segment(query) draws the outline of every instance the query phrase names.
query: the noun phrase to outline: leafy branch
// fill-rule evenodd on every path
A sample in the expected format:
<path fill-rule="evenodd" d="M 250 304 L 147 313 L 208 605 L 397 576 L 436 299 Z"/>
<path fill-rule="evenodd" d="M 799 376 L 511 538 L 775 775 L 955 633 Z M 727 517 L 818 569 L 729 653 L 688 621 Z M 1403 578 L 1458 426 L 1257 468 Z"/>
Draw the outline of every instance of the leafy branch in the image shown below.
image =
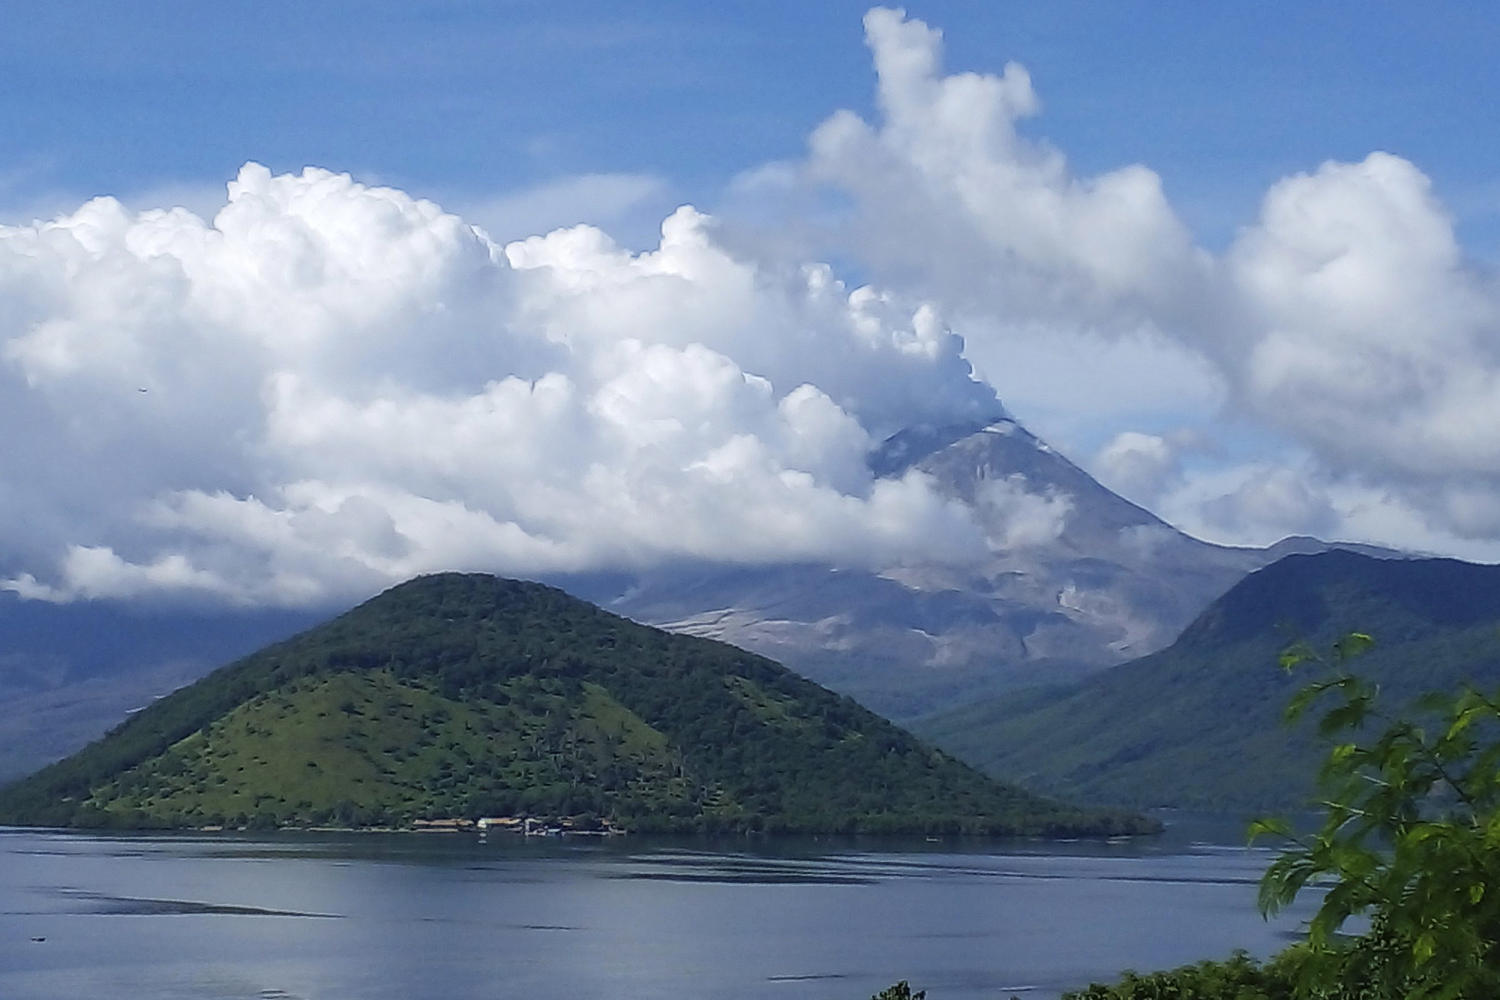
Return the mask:
<path fill-rule="evenodd" d="M 1288 720 L 1300 718 L 1316 704 L 1324 705 L 1317 730 L 1333 743 L 1318 776 L 1325 813 L 1320 829 L 1300 837 L 1284 819 L 1261 819 L 1252 824 L 1251 837 L 1272 834 L 1284 838 L 1286 847 L 1263 876 L 1259 895 L 1260 908 L 1268 916 L 1289 904 L 1309 885 L 1324 891 L 1302 954 L 1298 988 L 1309 997 L 1430 998 L 1476 1000 L 1500 995 L 1500 719 L 1500 699 L 1467 686 L 1453 694 L 1429 694 L 1418 702 L 1416 718 L 1387 716 L 1378 709 L 1379 687 L 1353 674 L 1348 663 L 1375 644 L 1366 633 L 1349 633 L 1324 652 L 1298 642 L 1280 656 L 1283 669 L 1323 666 L 1326 674 L 1299 691 L 1287 708 Z M 1345 929 L 1358 917 L 1370 921 L 1364 934 L 1349 935 Z"/>

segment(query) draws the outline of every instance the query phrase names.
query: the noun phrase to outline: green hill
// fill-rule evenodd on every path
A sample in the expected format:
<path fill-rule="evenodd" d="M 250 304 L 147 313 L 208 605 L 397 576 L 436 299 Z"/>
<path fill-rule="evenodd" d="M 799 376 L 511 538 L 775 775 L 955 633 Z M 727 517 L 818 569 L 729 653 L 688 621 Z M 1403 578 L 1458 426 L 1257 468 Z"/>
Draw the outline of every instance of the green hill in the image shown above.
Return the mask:
<path fill-rule="evenodd" d="M 399 825 L 421 818 L 521 815 L 608 818 L 631 829 L 684 831 L 941 832 L 988 834 L 1107 834 L 1142 831 L 1151 824 L 1138 817 L 1073 809 L 987 779 L 869 712 L 765 659 L 726 645 L 639 626 L 549 587 L 479 575 L 444 574 L 410 581 L 315 629 L 256 653 L 154 703 L 89 747 L 0 792 L 0 822 L 27 825 L 170 827 L 213 825 Z"/>
<path fill-rule="evenodd" d="M 1357 671 L 1380 682 L 1384 705 L 1396 709 L 1427 690 L 1452 690 L 1467 679 L 1489 685 L 1500 683 L 1500 568 L 1442 559 L 1378 559 L 1343 551 L 1291 556 L 1250 575 L 1211 605 L 1171 647 L 1067 687 L 1037 690 L 926 719 L 915 728 L 921 735 L 989 773 L 1005 775 L 1036 791 L 1131 807 L 1170 806 L 1207 809 L 1293 808 L 1307 804 L 1321 753 L 1308 724 L 1288 731 L 1280 719 L 1289 696 L 1311 678 L 1307 673 L 1288 675 L 1277 667 L 1277 654 L 1298 637 L 1322 645 L 1353 629 L 1373 634 L 1377 647 L 1354 664 Z"/>

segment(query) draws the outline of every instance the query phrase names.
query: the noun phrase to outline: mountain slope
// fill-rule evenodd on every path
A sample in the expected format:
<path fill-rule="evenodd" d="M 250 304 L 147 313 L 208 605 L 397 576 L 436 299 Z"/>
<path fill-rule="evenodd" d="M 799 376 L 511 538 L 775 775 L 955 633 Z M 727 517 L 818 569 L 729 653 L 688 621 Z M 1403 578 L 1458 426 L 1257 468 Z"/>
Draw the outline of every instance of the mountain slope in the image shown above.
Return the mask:
<path fill-rule="evenodd" d="M 862 709 L 758 656 L 714 642 L 673 635 L 618 618 L 552 588 L 480 575 L 447 574 L 411 580 L 327 624 L 233 664 L 135 714 L 108 737 L 0 793 L 0 821 L 25 824 L 183 825 L 405 822 L 414 817 L 527 813 L 607 816 L 638 829 L 1103 833 L 1142 829 L 1143 820 L 1073 810 L 989 780 Z"/>
<path fill-rule="evenodd" d="M 1206 605 L 1245 575 L 1293 549 L 1320 551 L 1329 546 L 1314 539 L 1294 539 L 1270 549 L 1219 547 L 1185 535 L 1142 508 L 1114 494 L 1012 419 L 1002 418 L 983 426 L 918 427 L 896 434 L 870 457 L 872 472 L 892 477 L 914 469 L 930 477 L 939 490 L 970 507 L 989 539 L 990 549 L 973 565 L 921 563 L 865 572 L 818 565 L 764 568 L 709 565 L 652 572 L 610 587 L 569 583 L 619 613 L 677 631 L 717 638 L 760 652 L 900 722 L 1028 686 L 1071 680 L 1165 647 Z"/>
<path fill-rule="evenodd" d="M 1425 690 L 1452 690 L 1465 681 L 1500 684 L 1500 568 L 1442 559 L 1388 560 L 1342 551 L 1288 557 L 1249 576 L 1206 609 L 1171 647 L 1069 687 L 1028 692 L 1011 699 L 975 705 L 923 721 L 917 728 L 924 736 L 990 773 L 1003 773 L 1037 790 L 1135 806 L 1169 805 L 1198 808 L 1280 808 L 1306 804 L 1321 752 L 1306 725 L 1288 731 L 1279 721 L 1288 697 L 1311 679 L 1306 672 L 1287 675 L 1276 666 L 1277 654 L 1297 637 L 1322 645 L 1351 630 L 1370 632 L 1378 645 L 1356 663 L 1357 672 L 1380 681 L 1383 699 L 1393 710 Z"/>

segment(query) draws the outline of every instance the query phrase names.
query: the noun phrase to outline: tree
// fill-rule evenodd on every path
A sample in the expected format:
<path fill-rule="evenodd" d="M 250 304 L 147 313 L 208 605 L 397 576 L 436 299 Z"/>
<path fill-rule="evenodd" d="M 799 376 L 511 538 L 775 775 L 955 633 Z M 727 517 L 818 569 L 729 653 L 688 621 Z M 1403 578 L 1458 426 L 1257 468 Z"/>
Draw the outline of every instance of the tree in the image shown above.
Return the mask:
<path fill-rule="evenodd" d="M 1285 820 L 1263 819 L 1252 825 L 1251 836 L 1269 833 L 1285 837 L 1288 845 L 1266 872 L 1260 885 L 1260 909 L 1269 915 L 1290 903 L 1308 885 L 1327 888 L 1303 944 L 1292 954 L 1299 995 L 1334 1000 L 1481 999 L 1500 997 L 1500 692 L 1488 695 L 1472 687 L 1420 699 L 1412 715 L 1390 716 L 1381 711 L 1378 687 L 1354 675 L 1348 663 L 1374 643 L 1366 633 L 1350 633 L 1324 652 L 1300 642 L 1281 655 L 1282 666 L 1289 670 L 1310 664 L 1323 665 L 1327 674 L 1300 691 L 1286 709 L 1289 720 L 1301 717 L 1315 704 L 1325 705 L 1317 727 L 1333 743 L 1319 776 L 1325 814 L 1319 830 L 1299 836 Z M 1353 937 L 1345 929 L 1357 918 L 1369 919 L 1365 932 Z"/>

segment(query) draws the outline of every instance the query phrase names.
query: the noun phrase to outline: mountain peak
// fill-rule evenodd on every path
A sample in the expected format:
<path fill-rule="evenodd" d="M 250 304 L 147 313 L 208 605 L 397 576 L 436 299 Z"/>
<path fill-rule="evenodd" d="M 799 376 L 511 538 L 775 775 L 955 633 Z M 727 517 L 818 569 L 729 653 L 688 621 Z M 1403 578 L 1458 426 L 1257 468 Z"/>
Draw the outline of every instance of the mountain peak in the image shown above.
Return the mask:
<path fill-rule="evenodd" d="M 1101 555 L 1117 547 L 1121 530 L 1148 526 L 1177 533 L 1153 513 L 1115 494 L 1012 417 L 1004 416 L 983 423 L 916 429 L 890 438 L 872 458 L 872 469 L 888 468 L 898 475 L 913 467 L 932 476 L 944 492 L 982 509 L 993 488 L 987 484 L 1005 481 L 1011 494 L 1018 491 L 1042 499 L 1068 505 L 1067 527 L 1061 536 L 1076 552 Z"/>
<path fill-rule="evenodd" d="M 1020 427 L 1013 419 L 1003 413 L 986 419 L 942 424 L 922 423 L 906 427 L 887 438 L 869 455 L 868 464 L 875 476 L 882 478 L 898 477 L 926 458 L 957 442 L 990 428 L 1005 425 Z"/>

